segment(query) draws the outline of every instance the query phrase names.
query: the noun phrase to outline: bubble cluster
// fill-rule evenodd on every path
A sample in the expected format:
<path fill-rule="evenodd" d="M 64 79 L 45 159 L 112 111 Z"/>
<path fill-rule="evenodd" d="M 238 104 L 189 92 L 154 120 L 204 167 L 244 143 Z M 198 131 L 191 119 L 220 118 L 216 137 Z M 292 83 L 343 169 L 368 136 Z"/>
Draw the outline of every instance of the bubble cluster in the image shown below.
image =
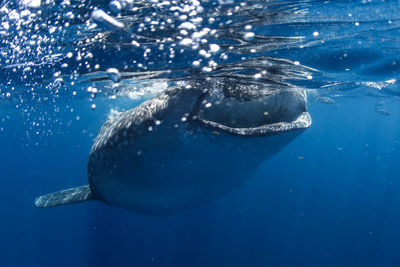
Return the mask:
<path fill-rule="evenodd" d="M 126 0 L 84 1 L 66 0 L 59 1 L 47 0 L 22 0 L 18 1 L 3 1 L 0 5 L 0 66 L 3 78 L 0 82 L 0 101 L 6 101 L 27 114 L 33 114 L 36 105 L 40 104 L 49 105 L 54 114 L 62 112 L 77 113 L 76 109 L 70 109 L 69 102 L 84 99 L 86 110 L 100 112 L 103 99 L 115 103 L 117 99 L 127 98 L 136 100 L 145 98 L 167 89 L 172 85 L 179 84 L 178 80 L 205 79 L 229 75 L 238 81 L 272 79 L 270 74 L 265 71 L 266 65 L 248 62 L 242 63 L 248 56 L 287 45 L 286 40 L 299 43 L 298 39 L 276 39 L 261 38 L 258 25 L 276 11 L 267 12 L 269 1 L 257 4 L 257 8 L 266 11 L 255 16 L 253 4 L 242 1 L 192 0 Z M 30 116 L 29 126 L 36 133 L 38 120 Z M 84 114 L 74 114 L 70 123 L 84 120 Z M 62 122 L 54 120 L 55 124 Z"/>
<path fill-rule="evenodd" d="M 188 67 L 210 72 L 216 69 L 220 63 L 228 62 L 230 50 L 225 44 L 231 25 L 242 23 L 234 17 L 242 18 L 246 13 L 246 2 L 237 3 L 233 1 L 163 0 L 138 1 L 134 0 L 116 0 L 97 2 L 64 0 L 59 4 L 49 0 L 22 0 L 16 5 L 11 5 L 6 1 L 0 8 L 2 16 L 0 20 L 0 34 L 2 46 L 0 50 L 0 62 L 10 83 L 18 81 L 25 85 L 37 85 L 53 76 L 55 78 L 67 76 L 72 82 L 84 74 L 99 71 L 104 71 L 114 83 L 118 83 L 120 78 L 114 78 L 119 75 L 111 75 L 107 70 L 114 68 L 120 71 L 140 71 L 167 68 L 171 66 Z M 254 29 L 247 22 L 241 29 L 243 42 L 252 42 L 255 37 Z M 230 34 L 234 40 L 229 43 L 236 42 L 234 34 Z"/>

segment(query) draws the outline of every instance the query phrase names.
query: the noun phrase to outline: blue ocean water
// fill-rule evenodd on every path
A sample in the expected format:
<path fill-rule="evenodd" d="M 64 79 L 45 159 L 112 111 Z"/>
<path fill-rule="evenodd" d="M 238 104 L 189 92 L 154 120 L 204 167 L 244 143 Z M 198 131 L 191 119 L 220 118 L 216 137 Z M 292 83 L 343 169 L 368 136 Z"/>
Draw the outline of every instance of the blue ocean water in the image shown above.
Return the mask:
<path fill-rule="evenodd" d="M 0 266 L 399 266 L 400 183 L 399 179 L 400 117 L 398 74 L 399 65 L 399 1 L 341 1 L 251 1 L 244 5 L 239 1 L 199 1 L 205 10 L 199 15 L 211 30 L 215 27 L 220 36 L 207 35 L 208 43 L 217 43 L 222 51 L 207 57 L 199 56 L 199 49 L 179 44 L 182 33 L 178 26 L 166 29 L 139 26 L 148 17 L 150 26 L 154 18 L 176 18 L 157 5 L 162 1 L 136 2 L 137 10 L 124 10 L 118 14 L 109 13 L 129 26 L 129 34 L 93 26 L 90 16 L 93 6 L 109 12 L 108 2 L 83 1 L 81 6 L 74 2 L 42 2 L 39 8 L 11 1 L 1 1 L 2 12 L 0 59 L 0 162 L 1 170 L 0 189 Z M 308 109 L 314 123 L 287 146 L 259 166 L 253 179 L 240 188 L 203 205 L 168 216 L 149 216 L 114 207 L 96 201 L 47 209 L 35 208 L 34 199 L 39 195 L 87 183 L 87 160 L 94 138 L 112 110 L 123 111 L 134 107 L 164 89 L 168 83 L 200 77 L 237 76 L 242 79 L 251 79 L 261 70 L 271 73 L 270 80 L 277 81 L 276 73 L 282 74 L 289 85 L 305 87 L 308 95 Z M 123 78 L 117 86 L 106 74 L 107 68 L 118 68 Z M 156 50 L 155 34 L 172 39 L 163 49 Z M 249 64 L 267 58 L 274 64 L 267 66 Z M 193 62 L 200 59 L 201 66 L 210 66 L 211 70 L 197 68 Z M 256 34 L 254 39 L 243 37 L 242 33 L 250 31 Z M 177 1 L 174 5 L 196 5 L 191 1 Z M 178 17 L 173 23 L 180 26 L 186 18 Z M 18 21 L 12 15 L 13 10 L 20 15 Z M 208 23 L 211 16 L 219 23 Z M 222 157 L 215 160 L 228 165 Z M 132 39 L 141 44 L 138 48 Z M 171 58 L 171 48 L 176 50 Z"/>

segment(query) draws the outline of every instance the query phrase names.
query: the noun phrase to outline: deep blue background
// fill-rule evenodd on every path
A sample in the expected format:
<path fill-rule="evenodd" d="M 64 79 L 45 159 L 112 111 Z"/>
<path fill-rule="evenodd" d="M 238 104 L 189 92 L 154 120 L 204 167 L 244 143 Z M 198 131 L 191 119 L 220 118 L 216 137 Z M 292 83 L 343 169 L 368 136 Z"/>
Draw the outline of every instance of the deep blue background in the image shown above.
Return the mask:
<path fill-rule="evenodd" d="M 247 185 L 208 204 L 173 216 L 159 217 L 145 216 L 96 202 L 38 210 L 34 205 L 34 198 L 42 194 L 87 183 L 86 167 L 88 154 L 93 141 L 111 108 L 118 106 L 124 109 L 138 105 L 137 101 L 122 99 L 113 101 L 100 97 L 94 99 L 98 109 L 92 111 L 84 88 L 77 89 L 86 96 L 72 99 L 70 92 L 55 103 L 17 103 L 19 99 L 0 99 L 0 266 L 32 266 L 36 267 L 91 266 L 330 266 L 400 266 L 400 124 L 399 86 L 398 81 L 379 90 L 364 82 L 380 82 L 397 78 L 400 62 L 398 55 L 399 20 L 394 18 L 389 25 L 389 18 L 398 16 L 398 1 L 377 1 L 364 5 L 357 1 L 337 1 L 330 5 L 320 4 L 327 1 L 304 1 L 309 12 L 303 21 L 278 27 L 274 25 L 264 27 L 267 35 L 306 36 L 305 44 L 316 43 L 305 48 L 282 49 L 271 55 L 299 61 L 318 70 L 308 88 L 317 88 L 318 94 L 330 96 L 336 102 L 332 104 L 321 103 L 311 89 L 308 107 L 313 119 L 313 125 L 279 153 L 262 164 L 254 177 Z M 327 82 L 339 82 L 337 86 L 320 89 Z M 380 114 L 379 109 L 387 110 L 389 115 Z M 318 39 L 313 37 L 314 30 L 319 32 Z M 40 122 L 40 127 L 32 126 L 32 122 Z M 61 111 L 55 112 L 54 105 L 58 105 Z M 15 93 L 26 90 L 17 87 Z"/>
<path fill-rule="evenodd" d="M 311 100 L 309 106 L 314 124 L 278 154 L 262 164 L 253 180 L 244 187 L 200 208 L 165 217 L 144 216 L 96 202 L 45 209 L 35 209 L 33 201 L 36 196 L 59 189 L 86 183 L 86 160 L 93 138 L 89 133 L 97 133 L 111 104 L 98 99 L 96 112 L 89 111 L 87 100 L 77 100 L 71 104 L 82 119 L 76 122 L 74 114 L 68 112 L 57 114 L 73 120 L 70 126 L 58 126 L 59 133 L 43 138 L 33 136 L 28 140 L 25 136 L 22 115 L 3 105 L 1 112 L 12 117 L 3 124 L 0 141 L 2 171 L 0 203 L 1 216 L 0 227 L 0 266 L 7 266 L 382 266 L 399 266 L 400 212 L 399 150 L 400 146 L 399 105 L 395 99 L 386 99 L 390 116 L 385 116 L 376 111 L 377 97 L 339 97 L 333 105 Z M 137 104 L 126 101 L 125 106 Z"/>

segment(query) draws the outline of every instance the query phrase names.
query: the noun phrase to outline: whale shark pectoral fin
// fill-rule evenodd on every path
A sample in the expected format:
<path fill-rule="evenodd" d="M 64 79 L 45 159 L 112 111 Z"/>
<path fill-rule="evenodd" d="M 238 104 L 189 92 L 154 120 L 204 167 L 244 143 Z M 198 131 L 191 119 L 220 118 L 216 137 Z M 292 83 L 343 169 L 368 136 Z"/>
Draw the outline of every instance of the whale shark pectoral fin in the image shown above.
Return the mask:
<path fill-rule="evenodd" d="M 37 207 L 44 208 L 56 206 L 61 205 L 72 204 L 95 199 L 89 185 L 85 185 L 83 186 L 77 187 L 63 190 L 41 196 L 35 199 L 35 204 Z"/>

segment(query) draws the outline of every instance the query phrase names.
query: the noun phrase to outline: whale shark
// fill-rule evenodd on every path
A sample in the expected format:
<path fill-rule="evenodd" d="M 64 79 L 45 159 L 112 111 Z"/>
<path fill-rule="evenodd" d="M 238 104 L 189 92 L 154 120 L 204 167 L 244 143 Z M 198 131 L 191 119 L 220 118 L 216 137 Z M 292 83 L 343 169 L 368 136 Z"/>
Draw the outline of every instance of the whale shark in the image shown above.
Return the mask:
<path fill-rule="evenodd" d="M 88 185 L 63 190 L 38 197 L 35 201 L 36 207 L 50 207 L 92 200 L 102 201 L 110 205 L 150 215 L 168 215 L 206 203 L 243 185 L 251 178 L 260 164 L 278 152 L 311 125 L 311 118 L 306 108 L 307 101 L 305 89 L 295 87 L 273 90 L 261 84 L 249 85 L 215 81 L 213 82 L 194 82 L 190 84 L 172 86 L 160 94 L 130 110 L 119 113 L 109 118 L 102 127 L 90 151 L 88 162 Z"/>

